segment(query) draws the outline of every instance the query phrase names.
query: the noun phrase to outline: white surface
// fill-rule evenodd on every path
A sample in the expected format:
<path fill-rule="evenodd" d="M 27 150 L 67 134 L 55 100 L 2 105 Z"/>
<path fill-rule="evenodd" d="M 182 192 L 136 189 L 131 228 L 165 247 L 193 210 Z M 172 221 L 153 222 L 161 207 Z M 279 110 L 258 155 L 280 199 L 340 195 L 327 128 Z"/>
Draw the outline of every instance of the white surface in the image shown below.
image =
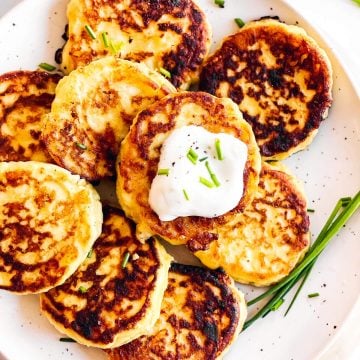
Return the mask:
<path fill-rule="evenodd" d="M 238 359 L 238 355 L 248 359 L 307 360 L 317 358 L 322 360 L 359 359 L 360 327 L 360 305 L 354 310 L 335 341 L 330 343 L 339 330 L 360 291 L 360 218 L 358 215 L 329 246 L 319 260 L 310 280 L 302 291 L 302 295 L 286 318 L 282 317 L 283 309 L 256 323 L 242 334 L 225 359 Z M 335 72 L 334 97 L 335 101 L 329 117 L 321 126 L 319 133 L 309 150 L 294 156 L 286 163 L 304 182 L 309 199 L 316 211 L 312 216 L 312 233 L 317 233 L 337 198 L 354 193 L 360 186 L 360 168 L 359 164 L 360 144 L 360 106 L 359 99 L 335 58 L 331 56 Z M 65 0 L 30 0 L 10 17 L 5 18 L 0 24 L 0 72 L 21 68 L 35 68 L 40 61 L 53 62 L 53 52 L 62 42 L 60 38 L 65 22 L 63 12 Z M 25 353 L 28 359 L 103 359 L 102 353 L 73 344 L 59 343 L 57 332 L 39 314 L 37 297 L 16 297 L 0 291 L 0 350 L 11 360 L 23 359 Z M 299 1 L 289 0 L 327 42 L 351 74 L 352 82 L 360 89 L 360 43 L 358 37 L 360 30 L 360 8 L 348 0 L 305 0 Z M 202 0 L 202 4 L 208 4 L 210 19 L 214 25 L 214 34 L 219 39 L 225 34 L 237 30 L 231 19 L 241 17 L 246 21 L 263 15 L 279 15 L 285 20 L 293 23 L 297 20 L 307 29 L 307 24 L 301 17 L 290 11 L 279 1 L 254 1 L 226 0 L 226 9 L 220 9 L 212 5 L 212 0 Z M 20 1 L 0 0 L 0 15 L 6 8 Z M 320 298 L 308 299 L 305 294 L 320 291 Z M 245 287 L 247 298 L 253 297 L 252 289 Z M 326 351 L 321 357 L 320 352 L 329 345 Z M 315 32 L 310 29 L 310 33 L 319 39 Z"/>

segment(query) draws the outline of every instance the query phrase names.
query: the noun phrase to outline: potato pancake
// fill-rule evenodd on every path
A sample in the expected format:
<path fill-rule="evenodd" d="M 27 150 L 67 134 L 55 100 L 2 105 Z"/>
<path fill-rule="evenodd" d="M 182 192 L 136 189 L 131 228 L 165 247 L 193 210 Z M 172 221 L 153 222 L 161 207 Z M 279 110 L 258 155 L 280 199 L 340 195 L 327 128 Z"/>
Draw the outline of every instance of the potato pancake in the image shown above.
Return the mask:
<path fill-rule="evenodd" d="M 294 153 L 307 147 L 312 141 L 317 132 L 321 122 L 327 115 L 332 102 L 331 90 L 333 81 L 331 64 L 324 50 L 300 27 L 285 24 L 273 19 L 262 19 L 264 20 L 250 22 L 235 34 L 226 38 L 221 46 L 208 60 L 202 71 L 200 78 L 200 89 L 220 97 L 229 97 L 237 103 L 245 118 L 253 128 L 262 156 L 266 159 L 283 159 Z"/>
<path fill-rule="evenodd" d="M 61 76 L 57 74 L 52 74 L 42 71 L 16 71 L 3 74 L 0 77 L 0 161 L 25 161 L 30 160 L 46 162 L 53 162 L 40 138 L 41 130 L 41 120 L 42 116 L 50 111 L 51 105 L 55 95 L 55 88 Z"/>
<path fill-rule="evenodd" d="M 124 0 L 109 1 L 105 0 L 71 0 L 68 5 L 67 14 L 69 23 L 68 40 L 63 50 L 62 57 L 62 67 L 65 73 L 69 73 L 78 67 L 83 66 L 96 59 L 112 54 L 116 54 L 125 59 L 144 63 L 153 70 L 161 71 L 171 78 L 171 82 L 178 88 L 186 89 L 193 81 L 197 80 L 200 66 L 207 54 L 210 46 L 211 30 L 204 13 L 192 0 L 156 0 L 152 1 Z M 87 33 L 86 27 L 91 33 Z"/>
<path fill-rule="evenodd" d="M 117 195 L 120 203 L 126 214 L 137 223 L 137 235 L 139 239 L 144 240 L 155 234 L 159 235 L 173 244 L 182 244 L 190 242 L 191 248 L 203 248 L 216 238 L 214 227 L 225 221 L 227 214 L 242 211 L 251 200 L 258 183 L 261 164 L 259 151 L 252 130 L 248 123 L 244 121 L 238 107 L 229 99 L 220 99 L 208 94 L 200 92 L 184 92 L 170 95 L 157 102 L 138 114 L 130 131 L 122 143 L 118 161 Z M 177 218 L 171 221 L 161 221 L 157 215 L 150 206 L 148 200 L 151 183 L 156 174 L 162 145 L 172 130 L 188 125 L 200 126 L 213 133 L 227 133 L 242 141 L 247 147 L 247 155 L 244 173 L 244 190 L 243 195 L 235 208 L 224 215 L 212 218 L 190 216 Z"/>
<path fill-rule="evenodd" d="M 157 100 L 170 93 L 175 92 L 175 88 L 161 75 L 148 69 L 145 65 L 130 62 L 112 57 L 105 57 L 75 71 L 61 80 L 56 90 L 56 96 L 51 108 L 51 113 L 44 117 L 42 138 L 49 152 L 57 164 L 91 181 L 100 179 L 114 175 L 115 160 L 119 150 L 119 144 L 126 134 L 136 114 Z"/>
<path fill-rule="evenodd" d="M 122 211 L 107 206 L 104 210 L 104 221 L 102 233 L 85 260 L 79 268 L 64 284 L 49 291 L 41 296 L 41 305 L 42 311 L 53 325 L 61 332 L 69 336 L 81 344 L 102 348 L 107 348 L 119 346 L 151 331 L 160 314 L 161 301 L 168 282 L 168 270 L 170 266 L 171 257 L 155 239 L 150 239 L 146 244 L 142 244 L 136 239 L 134 224 L 123 215 Z"/>
<path fill-rule="evenodd" d="M 99 196 L 92 186 L 78 176 L 71 173 L 55 165 L 31 161 L 26 162 L 0 162 L 0 288 L 20 294 L 26 294 L 44 292 L 62 283 L 71 276 L 84 259 L 98 236 L 100 235 L 103 216 Z"/>
<path fill-rule="evenodd" d="M 218 228 L 218 240 L 211 243 L 208 250 L 195 252 L 200 261 L 211 269 L 221 267 L 238 282 L 259 286 L 266 286 L 279 281 L 289 274 L 306 252 L 310 243 L 309 222 L 306 199 L 301 185 L 298 181 L 284 166 L 279 164 L 274 166 L 264 163 L 260 176 L 260 182 L 253 201 L 242 214 L 235 214 L 232 219 Z"/>
<path fill-rule="evenodd" d="M 141 337 L 125 345 L 107 351 L 109 360 L 162 360 L 175 359 L 198 360 L 210 360 L 221 359 L 229 347 L 236 339 L 242 327 L 247 314 L 246 304 L 243 295 L 236 288 L 230 277 L 220 270 L 214 271 L 194 266 L 172 263 L 169 274 L 169 283 L 165 293 L 161 308 L 161 315 L 149 335 Z"/>

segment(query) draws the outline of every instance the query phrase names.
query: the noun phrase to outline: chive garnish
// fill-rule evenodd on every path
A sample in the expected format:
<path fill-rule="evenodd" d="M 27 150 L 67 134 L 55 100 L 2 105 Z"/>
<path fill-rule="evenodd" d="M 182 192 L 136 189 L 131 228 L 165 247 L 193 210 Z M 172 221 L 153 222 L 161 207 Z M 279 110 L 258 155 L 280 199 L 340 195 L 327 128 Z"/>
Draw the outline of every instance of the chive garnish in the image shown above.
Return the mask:
<path fill-rule="evenodd" d="M 271 311 L 275 311 L 279 309 L 278 308 L 284 303 L 284 300 L 285 299 L 281 298 L 271 307 Z"/>
<path fill-rule="evenodd" d="M 245 24 L 245 22 L 240 18 L 235 18 L 234 20 L 236 24 L 237 24 L 239 28 L 242 28 Z"/>
<path fill-rule="evenodd" d="M 74 339 L 66 337 L 62 337 L 58 339 L 60 340 L 58 341 L 63 342 L 67 342 L 76 343 L 76 341 Z"/>
<path fill-rule="evenodd" d="M 87 32 L 92 39 L 96 39 L 96 35 L 94 31 L 93 30 L 90 25 L 85 25 L 85 28 Z"/>
<path fill-rule="evenodd" d="M 223 8 L 225 7 L 225 0 L 214 0 L 214 3 L 220 7 Z"/>
<path fill-rule="evenodd" d="M 183 193 L 186 200 L 189 201 L 190 200 L 188 194 L 185 189 L 183 189 Z"/>
<path fill-rule="evenodd" d="M 354 2 L 358 5 L 360 6 L 360 0 L 353 0 L 353 2 Z"/>
<path fill-rule="evenodd" d="M 319 293 L 310 293 L 312 294 L 308 294 L 308 298 L 318 297 L 319 295 Z"/>
<path fill-rule="evenodd" d="M 224 159 L 221 147 L 220 139 L 216 139 L 215 142 L 215 147 L 217 155 L 217 157 L 219 160 L 223 160 Z"/>
<path fill-rule="evenodd" d="M 107 32 L 103 32 L 102 34 L 102 38 L 103 42 L 105 48 L 108 48 L 110 45 L 109 41 L 108 34 Z"/>
<path fill-rule="evenodd" d="M 187 158 L 194 164 L 196 164 L 198 158 L 198 154 L 191 148 L 190 148 L 187 154 Z"/>
<path fill-rule="evenodd" d="M 202 162 L 208 159 L 207 155 L 206 157 L 204 157 L 198 160 L 201 162 Z"/>
<path fill-rule="evenodd" d="M 169 71 L 162 67 L 160 67 L 159 70 L 160 73 L 167 78 L 171 79 L 171 73 Z"/>
<path fill-rule="evenodd" d="M 83 150 L 86 150 L 87 148 L 87 146 L 81 143 L 77 142 L 76 143 L 75 142 L 76 146 Z"/>
<path fill-rule="evenodd" d="M 39 66 L 39 68 L 44 69 L 42 70 L 48 71 L 50 72 L 55 70 L 56 68 L 56 67 L 50 64 L 46 63 L 41 63 L 37 66 Z"/>
<path fill-rule="evenodd" d="M 273 295 L 271 299 L 251 318 L 245 322 L 243 329 L 248 327 L 259 318 L 267 314 L 294 286 L 303 276 L 304 278 L 301 287 L 308 276 L 315 262 L 330 241 L 341 229 L 357 210 L 360 206 L 360 190 L 349 202 L 349 198 L 343 198 L 339 200 L 333 210 L 320 233 L 308 252 L 303 259 L 293 270 L 290 274 L 277 284 L 271 287 L 264 293 L 247 303 L 248 306 L 252 305 L 270 295 Z M 299 288 L 285 314 L 289 311 L 299 292 Z"/>
<path fill-rule="evenodd" d="M 307 212 L 312 213 L 316 212 L 315 211 L 314 209 L 309 208 L 308 207 Z"/>
<path fill-rule="evenodd" d="M 212 180 L 215 186 L 218 187 L 220 186 L 220 183 L 216 176 L 211 169 L 208 160 L 207 162 L 206 160 L 205 165 Z"/>
<path fill-rule="evenodd" d="M 209 188 L 212 188 L 214 186 L 213 183 L 206 179 L 207 178 L 200 177 L 199 179 L 200 183 L 201 183 Z"/>
<path fill-rule="evenodd" d="M 124 269 L 126 267 L 130 257 L 130 252 L 126 252 L 123 259 L 121 266 Z"/>
<path fill-rule="evenodd" d="M 169 174 L 169 169 L 167 168 L 162 168 L 164 169 L 159 169 L 157 174 L 160 175 L 164 175 L 168 176 Z"/>
<path fill-rule="evenodd" d="M 79 292 L 82 293 L 82 294 L 87 292 L 89 290 L 83 286 L 80 286 L 78 289 Z"/>
<path fill-rule="evenodd" d="M 87 257 L 87 258 L 91 258 L 91 257 L 93 253 L 93 249 L 92 249 L 88 252 Z"/>
<path fill-rule="evenodd" d="M 116 43 L 116 44 L 112 41 L 110 40 L 109 44 L 111 51 L 113 55 L 117 55 L 120 51 L 124 45 L 124 43 L 122 42 Z"/>

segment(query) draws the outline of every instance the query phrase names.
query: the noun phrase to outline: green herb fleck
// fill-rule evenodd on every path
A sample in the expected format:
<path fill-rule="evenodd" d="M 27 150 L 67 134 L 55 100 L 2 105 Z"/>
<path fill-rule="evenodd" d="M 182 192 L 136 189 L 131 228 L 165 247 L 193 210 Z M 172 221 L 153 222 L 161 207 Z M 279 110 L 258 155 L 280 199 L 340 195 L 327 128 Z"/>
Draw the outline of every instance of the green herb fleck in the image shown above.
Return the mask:
<path fill-rule="evenodd" d="M 183 191 L 183 193 L 186 200 L 189 201 L 190 200 L 187 192 L 184 188 Z"/>
<path fill-rule="evenodd" d="M 92 29 L 90 25 L 85 25 L 85 28 L 87 32 L 92 39 L 96 39 L 96 35 L 93 29 Z"/>
<path fill-rule="evenodd" d="M 102 34 L 102 38 L 103 42 L 105 48 L 109 48 L 110 44 L 108 36 L 108 33 L 107 32 L 103 32 Z"/>
<path fill-rule="evenodd" d="M 307 212 L 312 213 L 316 212 L 315 211 L 314 209 L 309 208 L 308 207 Z"/>
<path fill-rule="evenodd" d="M 198 158 L 198 154 L 191 148 L 190 148 L 187 154 L 187 158 L 194 164 L 196 164 Z"/>
<path fill-rule="evenodd" d="M 42 70 L 48 71 L 50 72 L 55 70 L 56 68 L 56 67 L 50 64 L 46 63 L 41 63 L 37 66 L 39 66 L 39 68 L 44 69 Z"/>
<path fill-rule="evenodd" d="M 160 73 L 165 77 L 169 79 L 171 79 L 171 73 L 169 71 L 162 67 L 160 67 L 159 70 Z"/>
<path fill-rule="evenodd" d="M 83 286 L 80 286 L 78 289 L 79 292 L 83 294 L 87 292 L 89 290 Z"/>
<path fill-rule="evenodd" d="M 225 0 L 214 0 L 214 3 L 220 7 L 220 8 L 224 8 L 225 6 Z"/>
<path fill-rule="evenodd" d="M 87 258 L 91 258 L 91 257 L 93 253 L 93 249 L 92 249 L 88 252 L 87 257 Z"/>
<path fill-rule="evenodd" d="M 312 298 L 320 296 L 319 295 L 319 293 L 310 293 L 312 294 L 308 294 L 308 298 Z"/>
<path fill-rule="evenodd" d="M 224 159 L 221 146 L 220 139 L 216 139 L 215 142 L 215 147 L 217 155 L 217 157 L 219 160 L 223 160 Z"/>
<path fill-rule="evenodd" d="M 127 265 L 130 257 L 130 252 L 126 252 L 123 259 L 121 266 L 123 269 L 126 268 Z"/>
<path fill-rule="evenodd" d="M 207 162 L 206 160 L 205 165 L 212 180 L 215 186 L 218 187 L 220 186 L 220 183 L 215 174 L 214 172 L 213 174 L 212 168 L 211 170 L 208 160 Z"/>
<path fill-rule="evenodd" d="M 114 42 L 110 40 L 109 44 L 111 51 L 113 55 L 117 55 L 120 51 L 123 48 L 124 44 L 123 42 L 113 43 Z"/>
<path fill-rule="evenodd" d="M 353 2 L 354 2 L 358 5 L 360 6 L 360 0 L 353 0 Z"/>
<path fill-rule="evenodd" d="M 212 182 L 206 179 L 207 178 L 200 177 L 199 179 L 200 183 L 201 183 L 209 188 L 212 188 L 214 186 Z"/>
<path fill-rule="evenodd" d="M 168 176 L 169 174 L 169 169 L 167 168 L 163 168 L 165 169 L 159 169 L 157 174 L 160 175 L 164 175 Z"/>
<path fill-rule="evenodd" d="M 234 20 L 236 24 L 237 24 L 239 28 L 242 28 L 245 24 L 245 22 L 240 18 L 235 18 Z"/>
<path fill-rule="evenodd" d="M 66 337 L 62 337 L 58 339 L 60 340 L 58 341 L 63 342 L 67 342 L 76 343 L 76 341 L 74 339 Z"/>
<path fill-rule="evenodd" d="M 87 148 L 87 146 L 81 143 L 77 142 L 76 143 L 75 142 L 76 146 L 83 150 L 86 150 Z"/>
<path fill-rule="evenodd" d="M 207 155 L 206 157 L 204 157 L 198 160 L 201 162 L 202 162 L 208 159 Z"/>

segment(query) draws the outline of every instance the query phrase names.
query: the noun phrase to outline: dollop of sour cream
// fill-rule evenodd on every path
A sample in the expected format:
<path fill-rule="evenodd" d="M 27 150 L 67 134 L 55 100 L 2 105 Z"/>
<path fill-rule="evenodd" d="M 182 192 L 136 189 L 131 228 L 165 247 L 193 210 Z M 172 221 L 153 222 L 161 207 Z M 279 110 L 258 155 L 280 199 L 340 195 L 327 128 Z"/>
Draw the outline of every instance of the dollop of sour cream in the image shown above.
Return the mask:
<path fill-rule="evenodd" d="M 223 133 L 212 133 L 199 126 L 190 125 L 173 130 L 162 145 L 160 159 L 158 166 L 158 172 L 152 182 L 149 195 L 149 204 L 162 221 L 171 221 L 178 217 L 197 216 L 210 218 L 222 215 L 236 207 L 243 194 L 243 174 L 247 158 L 247 147 L 245 143 L 231 135 Z"/>

